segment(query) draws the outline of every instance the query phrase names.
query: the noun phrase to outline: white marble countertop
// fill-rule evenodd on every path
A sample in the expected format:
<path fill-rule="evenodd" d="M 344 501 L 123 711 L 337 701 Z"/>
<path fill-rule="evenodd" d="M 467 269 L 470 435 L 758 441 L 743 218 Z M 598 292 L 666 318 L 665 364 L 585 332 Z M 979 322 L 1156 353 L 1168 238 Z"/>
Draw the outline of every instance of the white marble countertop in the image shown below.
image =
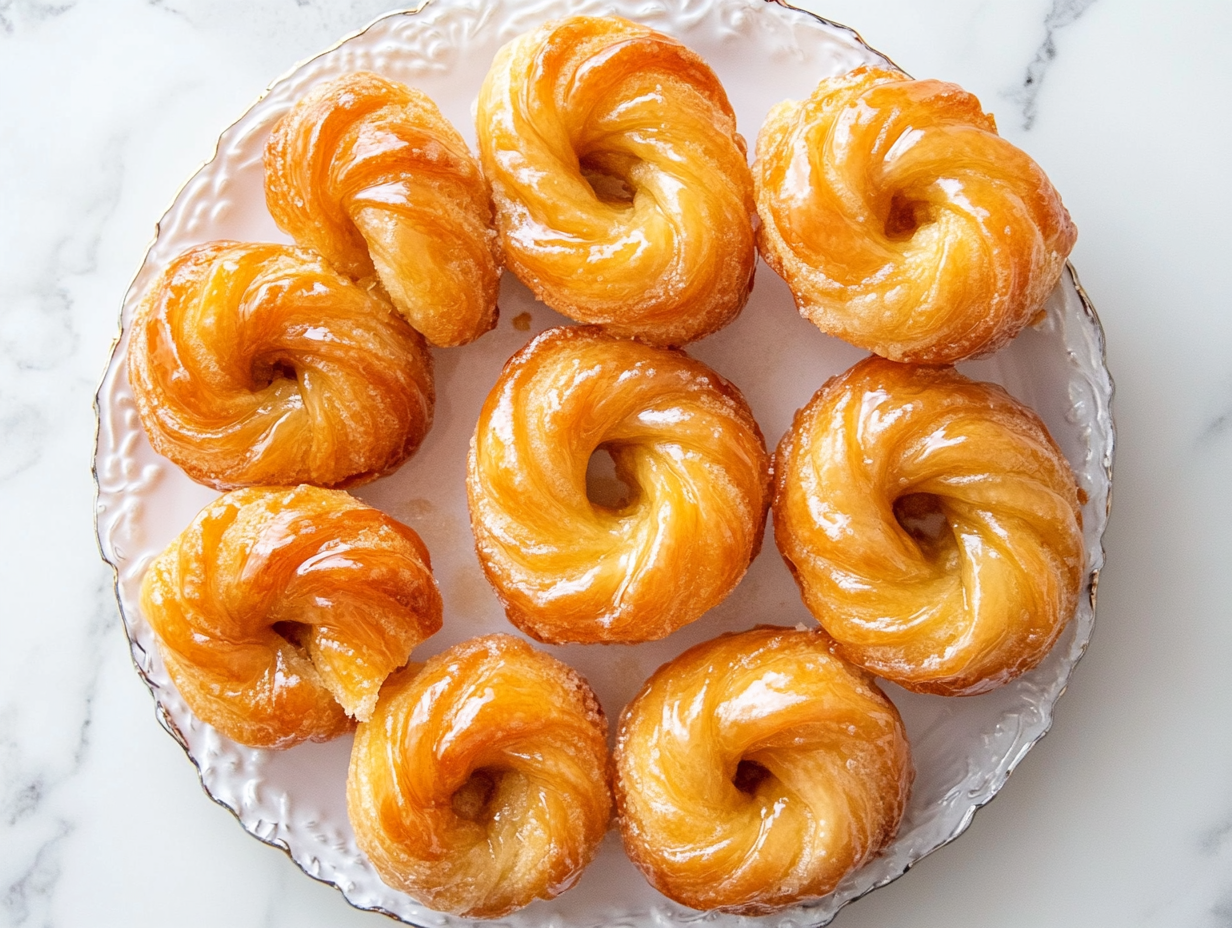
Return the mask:
<path fill-rule="evenodd" d="M 1232 241 L 1232 191 L 1226 177 L 1232 91 L 1232 4 L 1190 0 L 1164 6 L 1131 0 L 809 0 L 800 4 L 851 26 L 913 74 L 955 80 L 978 94 L 1008 136 L 1048 170 L 1082 231 L 1073 259 L 1106 327 L 1119 433 L 1114 504 L 1094 642 L 1057 709 L 1055 727 L 963 837 L 839 916 L 838 926 L 1232 926 L 1232 691 L 1226 670 L 1232 639 L 1226 578 L 1232 567 L 1232 312 L 1224 282 Z M 155 723 L 149 693 L 133 671 L 92 527 L 92 395 L 114 333 L 118 306 L 159 214 L 229 125 L 273 77 L 384 11 L 380 0 L 0 0 L 0 587 L 6 592 L 0 615 L 0 923 L 13 925 L 246 926 L 384 925 L 383 917 L 352 910 L 334 890 L 307 879 L 287 858 L 247 837 L 227 812 L 206 800 L 182 751 Z"/>

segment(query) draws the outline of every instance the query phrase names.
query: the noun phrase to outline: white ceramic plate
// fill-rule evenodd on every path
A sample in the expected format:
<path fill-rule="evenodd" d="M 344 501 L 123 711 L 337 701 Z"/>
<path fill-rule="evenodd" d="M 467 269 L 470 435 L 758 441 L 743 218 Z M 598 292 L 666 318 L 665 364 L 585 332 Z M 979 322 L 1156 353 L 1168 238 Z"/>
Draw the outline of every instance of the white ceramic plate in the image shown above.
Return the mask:
<path fill-rule="evenodd" d="M 214 239 L 287 241 L 264 209 L 261 151 L 270 128 L 314 84 L 365 68 L 424 89 L 474 146 L 472 106 L 493 55 L 504 42 L 548 19 L 572 13 L 620 14 L 676 36 L 707 58 L 724 82 L 750 143 L 772 104 L 809 93 L 819 78 L 885 59 L 847 29 L 763 0 L 436 0 L 417 11 L 392 14 L 289 73 L 220 137 L 215 156 L 181 189 L 123 303 L 122 333 L 98 394 L 97 527 L 103 556 L 116 570 L 116 590 L 137 669 L 152 689 L 160 721 L 183 746 L 211 797 L 232 811 L 248 833 L 287 852 L 307 874 L 338 887 L 352 904 L 423 926 L 464 924 L 462 920 L 434 913 L 382 884 L 357 848 L 345 812 L 345 778 L 351 738 L 274 753 L 236 745 L 193 717 L 170 682 L 138 605 L 139 582 L 146 565 L 216 495 L 152 452 L 140 425 L 125 372 L 128 325 L 140 294 L 173 257 L 191 245 Z M 961 366 L 968 375 L 999 382 L 1039 412 L 1073 465 L 1087 500 L 1083 511 L 1089 576 L 1078 614 L 1047 659 L 1036 670 L 988 695 L 962 700 L 917 695 L 886 685 L 907 724 L 919 773 L 898 839 L 881 857 L 848 877 L 832 895 L 771 917 L 743 918 L 687 911 L 653 891 L 625 857 L 613 831 L 577 887 L 551 902 L 537 902 L 501 923 L 519 926 L 682 925 L 700 920 L 729 925 L 825 925 L 844 904 L 902 874 L 916 861 L 960 834 L 1050 725 L 1052 710 L 1089 639 L 1109 496 L 1113 430 L 1102 331 L 1071 270 L 1050 298 L 1046 320 L 989 359 Z M 435 426 L 418 454 L 397 473 L 362 488 L 355 494 L 414 527 L 429 545 L 445 604 L 445 628 L 416 654 L 417 660 L 477 634 L 513 631 L 477 565 L 463 491 L 465 453 L 482 402 L 507 358 L 538 331 L 567 321 L 543 307 L 508 273 L 502 282 L 500 326 L 469 347 L 436 352 L 437 406 Z M 750 304 L 735 324 L 689 349 L 743 389 L 772 448 L 820 383 L 859 360 L 863 352 L 822 334 L 798 317 L 783 281 L 762 266 Z M 761 555 L 728 601 L 665 641 L 633 646 L 566 646 L 547 649 L 588 676 L 612 721 L 652 670 L 694 643 L 760 623 L 813 625 L 768 531 Z"/>

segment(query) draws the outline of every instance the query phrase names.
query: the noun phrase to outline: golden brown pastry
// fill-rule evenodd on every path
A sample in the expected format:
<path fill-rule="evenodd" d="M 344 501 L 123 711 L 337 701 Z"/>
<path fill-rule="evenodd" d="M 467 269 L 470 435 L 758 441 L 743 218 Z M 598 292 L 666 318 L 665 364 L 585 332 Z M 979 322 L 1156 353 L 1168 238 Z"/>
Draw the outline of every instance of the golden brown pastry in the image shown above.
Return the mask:
<path fill-rule="evenodd" d="M 539 898 L 550 899 L 572 886 L 594 856 L 610 819 L 611 797 L 608 776 L 607 724 L 597 701 L 583 678 L 566 665 L 508 635 L 490 635 L 461 643 L 427 662 L 419 672 L 409 668 L 386 683 L 374 718 L 358 727 L 347 785 L 349 815 L 359 844 L 385 883 L 438 910 L 481 919 L 502 916 Z"/>
<path fill-rule="evenodd" d="M 910 366 L 869 358 L 825 384 L 797 416 L 776 453 L 775 539 L 811 610 L 847 659 L 909 689 L 946 695 L 968 695 L 988 691 L 1037 665 L 1075 611 L 1084 562 L 1078 490 L 1070 467 L 1038 417 L 996 385 L 971 381 L 950 368 Z"/>
<path fill-rule="evenodd" d="M 481 564 L 513 623 L 537 639 L 550 642 L 636 642 L 660 638 L 701 616 L 734 589 L 760 548 L 769 493 L 768 459 L 761 434 L 739 390 L 704 365 L 679 351 L 613 338 L 594 328 L 556 328 L 539 335 L 509 361 L 483 407 L 470 450 L 467 484 L 471 520 Z M 624 505 L 610 506 L 593 503 L 587 496 L 587 463 L 596 450 L 607 450 L 630 494 Z"/>
<path fill-rule="evenodd" d="M 352 486 L 394 470 L 416 450 L 431 425 L 434 400 L 432 360 L 420 336 L 380 297 L 338 274 L 311 252 L 279 245 L 214 242 L 190 249 L 175 259 L 144 296 L 133 319 L 127 369 L 140 416 L 154 450 L 176 462 L 192 479 L 221 489 L 257 485 Z"/>
<path fill-rule="evenodd" d="M 898 712 L 867 675 L 831 654 L 829 641 L 821 633 L 763 626 L 697 645 L 658 670 L 621 714 L 615 753 L 617 812 L 626 852 L 656 889 L 685 906 L 755 915 L 831 892 L 843 877 L 875 856 L 895 837 L 913 778 L 908 742 Z"/>
<path fill-rule="evenodd" d="M 501 257 L 493 228 L 489 188 L 464 140 L 424 93 L 368 72 L 355 72 L 313 89 L 275 126 L 265 149 L 266 203 L 276 223 L 301 245 L 321 253 L 335 268 L 356 279 L 369 278 L 375 273 L 397 309 L 435 346 L 456 346 L 473 340 L 494 326 Z"/>
<path fill-rule="evenodd" d="M 1057 282 L 1077 232 L 1049 179 L 1027 155 L 997 135 L 993 117 L 984 113 L 975 97 L 950 83 L 911 80 L 898 71 L 861 67 L 842 77 L 824 79 L 807 101 L 782 103 L 772 109 L 759 136 L 754 174 L 761 225 L 757 240 L 764 259 L 788 282 L 801 313 L 823 331 L 893 360 L 944 364 L 1000 348 L 1040 313 L 1046 298 Z"/>
<path fill-rule="evenodd" d="M 412 649 L 442 627 L 442 605 L 423 543 L 414 531 L 343 492 L 304 486 L 296 488 L 251 488 L 227 493 L 201 511 L 188 528 L 150 565 L 141 588 L 142 613 L 155 631 L 167 671 L 195 715 L 233 740 L 251 746 L 283 748 L 308 739 L 323 741 L 334 737 L 372 715 L 383 680 L 407 661 Z"/>
<path fill-rule="evenodd" d="M 755 263 L 752 186 L 744 140 L 736 133 L 735 114 L 717 77 L 697 54 L 665 35 L 623 19 L 578 16 L 547 23 L 506 45 L 497 55 L 479 96 L 477 122 L 482 164 L 492 186 L 506 263 L 540 300 L 568 317 L 661 345 L 680 345 L 720 329 L 735 317 L 748 299 Z"/>

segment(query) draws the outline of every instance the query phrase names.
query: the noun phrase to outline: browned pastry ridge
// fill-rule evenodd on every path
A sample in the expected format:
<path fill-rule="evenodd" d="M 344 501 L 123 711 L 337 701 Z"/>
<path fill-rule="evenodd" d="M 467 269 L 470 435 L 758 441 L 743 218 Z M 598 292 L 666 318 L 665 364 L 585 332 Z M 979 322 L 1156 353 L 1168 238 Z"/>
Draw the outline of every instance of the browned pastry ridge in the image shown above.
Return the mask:
<path fill-rule="evenodd" d="M 975 97 L 955 85 L 933 80 L 913 81 L 898 71 L 861 67 L 844 76 L 822 80 L 810 98 L 773 107 L 761 131 L 753 170 L 761 225 L 757 240 L 764 259 L 788 282 L 801 313 L 823 331 L 895 361 L 947 363 L 999 349 L 1040 313 L 1076 240 L 1076 229 L 1048 177 L 1026 154 L 997 135 L 993 116 L 984 113 Z"/>
<path fill-rule="evenodd" d="M 593 858 L 609 823 L 612 802 L 608 776 L 607 722 L 586 681 L 572 669 L 510 635 L 490 635 L 461 643 L 427 662 L 420 671 L 410 668 L 387 682 L 373 718 L 357 729 L 347 786 L 349 815 L 359 844 L 385 882 L 438 911 L 491 919 L 570 888 Z"/>
<path fill-rule="evenodd" d="M 498 225 L 508 267 L 547 305 L 570 318 L 660 345 L 680 345 L 713 332 L 730 322 L 747 302 L 754 272 L 753 193 L 744 140 L 737 134 L 735 114 L 716 75 L 698 55 L 672 38 L 621 18 L 577 16 L 547 23 L 507 44 L 497 55 L 478 98 L 477 125 L 483 169 L 492 183 Z"/>
<path fill-rule="evenodd" d="M 151 565 L 142 581 L 141 611 L 154 630 L 167 671 L 195 715 L 235 741 L 252 746 L 283 748 L 304 740 L 329 740 L 372 714 L 383 679 L 407 662 L 413 648 L 442 627 L 442 602 L 431 573 L 428 552 L 416 532 L 343 492 L 304 486 L 296 488 L 251 488 L 227 493 L 206 508 Z"/>
<path fill-rule="evenodd" d="M 464 140 L 424 93 L 368 72 L 354 72 L 311 90 L 273 129 L 265 150 L 267 205 L 276 223 L 301 245 L 319 252 L 337 269 L 356 279 L 378 278 L 398 311 L 435 346 L 455 346 L 474 340 L 495 325 L 500 262 L 488 185 Z"/>
<path fill-rule="evenodd" d="M 821 633 L 764 626 L 697 645 L 659 669 L 622 713 L 616 743 L 616 796 L 622 837 L 629 856 L 658 890 L 686 906 L 756 915 L 831 892 L 845 875 L 868 861 L 893 839 L 903 814 L 914 772 L 900 714 L 866 674 L 831 654 L 829 640 Z"/>
<path fill-rule="evenodd" d="M 907 366 L 870 357 L 824 385 L 797 416 L 776 452 L 775 539 L 803 594 L 804 600 L 845 658 L 909 689 L 946 695 L 969 695 L 987 691 L 1034 667 L 1043 659 L 1075 611 L 1085 562 L 1078 488 L 1068 463 L 1036 414 L 995 385 L 971 381 L 948 367 Z"/>
<path fill-rule="evenodd" d="M 468 458 L 467 493 L 479 560 L 513 623 L 537 639 L 550 642 L 638 642 L 664 637 L 721 602 L 741 579 L 760 548 L 769 496 L 769 462 L 758 426 L 738 389 L 685 353 L 615 338 L 593 328 L 556 328 L 539 335 L 508 362 L 482 409 Z M 631 493 L 622 506 L 593 503 L 587 495 L 587 467 L 593 452 L 606 449 Z"/>
<path fill-rule="evenodd" d="M 194 480 L 223 490 L 240 486 L 312 484 L 335 487 L 357 484 L 394 470 L 416 450 L 431 425 L 434 400 L 432 360 L 421 337 L 380 297 L 335 272 L 315 253 L 280 245 L 215 242 L 192 248 L 175 259 L 144 295 L 132 321 L 127 370 L 141 420 L 154 450 L 175 462 Z"/>

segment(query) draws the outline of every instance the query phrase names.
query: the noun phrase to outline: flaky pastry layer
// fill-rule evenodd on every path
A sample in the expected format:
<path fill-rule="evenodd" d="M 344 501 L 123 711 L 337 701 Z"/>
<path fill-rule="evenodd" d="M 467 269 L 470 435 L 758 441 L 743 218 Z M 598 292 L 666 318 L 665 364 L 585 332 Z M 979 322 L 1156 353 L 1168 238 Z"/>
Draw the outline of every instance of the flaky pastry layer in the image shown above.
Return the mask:
<path fill-rule="evenodd" d="M 313 89 L 274 127 L 265 150 L 265 197 L 273 220 L 299 244 L 322 254 L 335 268 L 358 280 L 376 275 L 398 311 L 435 346 L 453 346 L 470 342 L 495 326 L 500 264 L 488 185 L 464 140 L 424 93 L 368 72 L 355 72 Z"/>
<path fill-rule="evenodd" d="M 948 367 L 907 366 L 871 357 L 824 385 L 798 414 L 776 453 L 774 519 L 777 545 L 801 588 L 806 605 L 830 635 L 845 658 L 910 689 L 947 695 L 968 695 L 987 691 L 1034 667 L 1043 658 L 1075 611 L 1085 561 L 1078 490 L 1071 468 L 1036 414 L 995 385 L 971 381 Z"/>
<path fill-rule="evenodd" d="M 143 297 L 132 322 L 128 356 L 128 374 L 140 416 L 154 450 L 175 462 L 194 480 L 222 489 L 242 486 L 311 484 L 330 487 L 354 485 L 394 470 L 416 450 L 431 425 L 434 401 L 432 360 L 421 337 L 378 294 L 362 288 L 330 268 L 317 254 L 284 245 L 221 242 L 196 246 L 176 258 Z"/>
<path fill-rule="evenodd" d="M 468 500 L 479 559 L 514 625 L 540 640 L 552 642 L 633 642 L 657 639 L 694 620 L 723 600 L 741 579 L 760 547 L 769 497 L 769 462 L 760 431 L 740 391 L 703 364 L 678 351 L 611 337 L 594 328 L 556 328 L 539 335 L 508 362 L 482 409 L 468 458 Z M 607 451 L 630 494 L 621 506 L 593 503 L 587 495 L 587 467 L 593 452 Z"/>
<path fill-rule="evenodd" d="M 387 682 L 373 718 L 357 729 L 347 786 L 349 815 L 359 844 L 385 882 L 435 910 L 492 919 L 520 908 L 537 898 L 552 898 L 573 885 L 593 858 L 607 828 L 611 811 L 606 722 L 591 689 L 574 670 L 509 635 L 491 635 L 460 643 L 419 668 L 409 668 Z"/>
<path fill-rule="evenodd" d="M 406 662 L 415 647 L 442 627 L 442 602 L 431 572 L 428 553 L 416 532 L 340 491 L 304 486 L 296 488 L 253 488 L 229 492 L 201 511 L 188 528 L 150 565 L 141 586 L 141 611 L 154 630 L 167 671 L 195 715 L 235 741 L 252 746 L 283 748 L 305 740 L 329 740 L 372 715 L 382 681 Z"/>
<path fill-rule="evenodd" d="M 735 114 L 717 77 L 698 55 L 671 38 L 622 18 L 577 17 L 550 22 L 504 46 L 498 53 L 479 96 L 477 125 L 483 169 L 492 183 L 498 225 L 508 266 L 544 303 L 571 318 L 661 345 L 680 345 L 720 329 L 734 318 L 749 297 L 755 262 L 752 185 L 743 138 L 736 133 Z"/>
<path fill-rule="evenodd" d="M 844 76 L 822 80 L 808 100 L 784 102 L 772 109 L 759 135 L 754 173 L 760 226 L 757 243 L 765 260 L 788 282 L 801 313 L 823 331 L 888 358 L 901 361 L 947 363 L 998 349 L 1034 320 L 1057 281 L 1078 234 L 1058 194 L 1042 170 L 1026 154 L 997 135 L 993 116 L 984 113 L 975 97 L 955 85 L 932 80 L 912 81 L 898 71 L 861 67 Z"/>
<path fill-rule="evenodd" d="M 756 915 L 832 891 L 844 875 L 871 859 L 895 837 L 914 775 L 905 731 L 897 710 L 865 673 L 834 656 L 823 634 L 764 626 L 697 645 L 658 670 L 621 714 L 615 753 L 618 816 L 625 849 L 656 889 L 686 906 Z"/>

